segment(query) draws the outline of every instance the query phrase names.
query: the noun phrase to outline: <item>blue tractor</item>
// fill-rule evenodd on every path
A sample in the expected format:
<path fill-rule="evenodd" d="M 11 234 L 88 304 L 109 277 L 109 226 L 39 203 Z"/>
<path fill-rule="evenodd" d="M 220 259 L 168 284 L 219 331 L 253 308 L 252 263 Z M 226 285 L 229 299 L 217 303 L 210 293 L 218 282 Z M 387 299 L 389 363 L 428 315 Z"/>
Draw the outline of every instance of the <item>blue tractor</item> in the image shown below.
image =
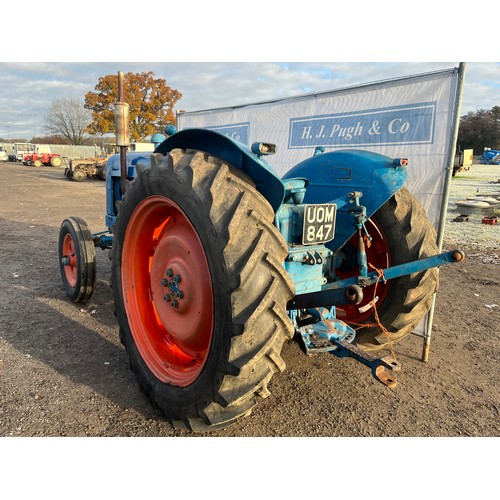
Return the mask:
<path fill-rule="evenodd" d="M 341 358 L 349 355 L 369 367 L 377 380 L 392 388 L 396 383 L 394 375 L 401 367 L 394 357 L 374 355 L 410 333 L 430 307 L 438 282 L 437 266 L 462 260 L 464 256 L 460 250 L 438 254 L 435 232 L 420 204 L 405 187 L 408 161 L 361 150 L 320 151 L 291 169 L 282 179 L 277 176 L 265 159 L 276 150 L 272 144 L 258 142 L 250 147 L 207 129 L 170 130 L 152 153 L 126 152 L 107 160 L 107 231 L 93 234 L 80 217 L 69 217 L 60 225 L 59 254 L 62 279 L 68 296 L 76 303 L 90 299 L 95 285 L 95 247 L 111 249 L 113 299 L 121 338 L 140 387 L 175 427 L 201 432 L 222 428 L 249 414 L 257 402 L 269 394 L 268 384 L 275 373 L 286 368 L 280 352 L 285 341 L 294 337 L 308 354 L 327 352 Z"/>

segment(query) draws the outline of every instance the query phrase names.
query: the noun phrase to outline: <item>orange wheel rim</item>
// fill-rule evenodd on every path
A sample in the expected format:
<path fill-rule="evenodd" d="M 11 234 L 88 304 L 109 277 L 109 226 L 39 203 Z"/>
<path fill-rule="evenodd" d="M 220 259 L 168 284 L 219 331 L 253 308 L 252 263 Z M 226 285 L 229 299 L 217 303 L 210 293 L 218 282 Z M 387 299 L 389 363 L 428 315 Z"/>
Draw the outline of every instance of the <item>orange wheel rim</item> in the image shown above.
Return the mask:
<path fill-rule="evenodd" d="M 136 207 L 128 223 L 122 251 L 122 261 L 121 274 L 124 303 L 132 336 L 143 360 L 154 375 L 163 382 L 183 387 L 195 381 L 201 372 L 208 356 L 213 334 L 213 294 L 209 266 L 201 240 L 189 219 L 178 205 L 164 196 L 156 195 L 145 199 Z"/>
<path fill-rule="evenodd" d="M 374 311 L 373 306 L 369 304 L 375 299 L 375 307 L 379 308 L 386 297 L 389 290 L 390 285 L 381 280 L 377 283 L 376 292 L 374 284 L 363 289 L 364 298 L 361 303 L 356 305 L 352 304 L 337 306 L 337 316 L 341 319 L 350 323 L 357 324 L 361 324 L 373 315 Z M 366 250 L 367 262 L 379 269 L 384 269 L 391 266 L 391 257 L 390 250 L 387 238 L 378 223 L 371 219 L 369 219 L 366 224 L 367 229 L 372 239 L 370 247 L 366 246 Z M 359 274 L 359 267 L 347 272 L 337 269 L 336 273 L 340 280 L 360 275 Z M 357 252 L 358 244 L 358 235 L 354 234 L 346 244 L 353 252 Z M 369 273 L 375 269 L 369 268 Z"/>
<path fill-rule="evenodd" d="M 64 269 L 66 280 L 68 284 L 71 288 L 75 287 L 77 283 L 78 274 L 77 261 L 74 241 L 70 233 L 66 233 L 63 240 L 62 251 L 63 257 L 68 258 L 64 265 Z"/>

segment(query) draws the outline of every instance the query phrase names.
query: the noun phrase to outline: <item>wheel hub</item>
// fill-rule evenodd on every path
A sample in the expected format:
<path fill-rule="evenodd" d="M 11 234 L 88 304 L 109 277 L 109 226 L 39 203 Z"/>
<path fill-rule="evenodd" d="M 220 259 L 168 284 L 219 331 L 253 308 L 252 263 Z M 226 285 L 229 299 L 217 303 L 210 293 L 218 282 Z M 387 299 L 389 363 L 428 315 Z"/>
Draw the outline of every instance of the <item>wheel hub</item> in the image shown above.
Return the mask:
<path fill-rule="evenodd" d="M 184 292 L 180 290 L 179 285 L 182 279 L 180 274 L 174 275 L 172 269 L 168 268 L 165 272 L 165 275 L 171 277 L 170 279 L 166 278 L 162 279 L 161 284 L 162 288 L 167 288 L 167 293 L 164 294 L 163 298 L 165 302 L 169 302 L 173 309 L 177 309 L 179 306 L 179 299 L 184 299 Z"/>
<path fill-rule="evenodd" d="M 76 253 L 75 244 L 70 234 L 68 232 L 64 237 L 62 248 L 63 258 L 62 256 L 61 262 L 64 267 L 65 276 L 69 286 L 73 287 L 76 286 L 78 269 L 77 268 Z"/>

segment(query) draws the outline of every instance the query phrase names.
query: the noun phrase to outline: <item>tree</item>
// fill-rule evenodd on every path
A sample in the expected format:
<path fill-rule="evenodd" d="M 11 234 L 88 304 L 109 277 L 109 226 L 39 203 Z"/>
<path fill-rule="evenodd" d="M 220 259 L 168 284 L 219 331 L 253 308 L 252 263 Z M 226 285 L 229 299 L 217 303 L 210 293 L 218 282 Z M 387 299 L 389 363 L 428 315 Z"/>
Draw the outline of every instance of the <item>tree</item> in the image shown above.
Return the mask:
<path fill-rule="evenodd" d="M 180 92 L 168 86 L 166 80 L 160 78 L 156 79 L 153 72 L 145 72 L 136 74 L 128 72 L 124 77 L 124 102 L 129 103 L 130 132 L 132 141 L 140 142 L 153 133 L 161 131 L 166 125 L 175 123 L 175 116 L 173 110 L 175 103 L 183 96 Z M 86 131 L 96 134 L 115 133 L 114 110 L 114 103 L 118 101 L 118 75 L 108 75 L 100 78 L 95 88 L 95 92 L 88 92 L 85 96 L 85 107 L 92 111 L 92 122 Z"/>
<path fill-rule="evenodd" d="M 52 102 L 51 106 L 45 118 L 45 127 L 46 131 L 53 135 L 61 135 L 68 139 L 70 144 L 77 145 L 83 144 L 87 138 L 86 129 L 91 121 L 91 114 L 80 101 L 73 99 L 60 99 Z"/>
<path fill-rule="evenodd" d="M 500 106 L 494 106 L 493 108 L 492 106 L 491 112 L 493 116 L 493 118 L 498 122 L 496 123 L 500 123 Z"/>
<path fill-rule="evenodd" d="M 473 149 L 476 154 L 482 154 L 485 147 L 496 149 L 500 148 L 500 106 L 495 106 L 490 110 L 481 109 L 474 112 L 470 112 L 466 115 L 461 117 L 459 126 L 458 139 L 458 144 L 461 149 Z"/>
<path fill-rule="evenodd" d="M 47 136 L 41 136 L 33 137 L 30 142 L 34 144 L 46 144 L 69 145 L 71 144 L 68 138 L 61 135 L 51 135 Z"/>

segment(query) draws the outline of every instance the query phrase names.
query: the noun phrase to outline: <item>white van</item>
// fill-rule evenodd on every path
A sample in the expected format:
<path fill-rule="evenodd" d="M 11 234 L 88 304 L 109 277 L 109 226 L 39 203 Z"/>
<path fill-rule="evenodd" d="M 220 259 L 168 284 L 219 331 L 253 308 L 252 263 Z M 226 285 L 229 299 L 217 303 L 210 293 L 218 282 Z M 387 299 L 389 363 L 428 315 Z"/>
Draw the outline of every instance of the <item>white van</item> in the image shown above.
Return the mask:
<path fill-rule="evenodd" d="M 0 161 L 4 161 L 4 162 L 8 161 L 8 155 L 2 146 L 0 146 Z"/>

